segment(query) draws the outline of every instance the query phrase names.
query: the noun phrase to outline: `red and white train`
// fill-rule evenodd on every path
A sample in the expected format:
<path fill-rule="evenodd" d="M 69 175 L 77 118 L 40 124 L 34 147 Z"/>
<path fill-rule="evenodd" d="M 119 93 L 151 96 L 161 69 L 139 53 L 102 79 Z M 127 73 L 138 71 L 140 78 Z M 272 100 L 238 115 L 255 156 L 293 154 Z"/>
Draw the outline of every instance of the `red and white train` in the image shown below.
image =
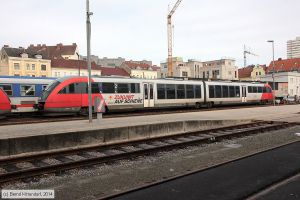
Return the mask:
<path fill-rule="evenodd" d="M 8 97 L 4 91 L 0 88 L 0 118 L 2 118 L 7 114 L 11 112 L 11 106 L 10 101 Z"/>
<path fill-rule="evenodd" d="M 211 81 L 171 79 L 154 79 L 152 80 L 142 79 L 109 77 L 92 77 L 92 98 L 94 103 L 95 96 L 105 100 L 106 111 L 137 109 L 156 108 L 192 106 L 199 108 L 203 106 L 210 107 L 215 105 L 236 104 L 259 103 L 267 103 L 273 100 L 271 87 L 267 84 L 261 83 L 235 82 L 227 81 Z M 36 106 L 41 111 L 46 112 L 75 113 L 86 112 L 88 107 L 87 86 L 88 77 L 66 77 L 61 79 L 57 79 L 44 90 Z"/>

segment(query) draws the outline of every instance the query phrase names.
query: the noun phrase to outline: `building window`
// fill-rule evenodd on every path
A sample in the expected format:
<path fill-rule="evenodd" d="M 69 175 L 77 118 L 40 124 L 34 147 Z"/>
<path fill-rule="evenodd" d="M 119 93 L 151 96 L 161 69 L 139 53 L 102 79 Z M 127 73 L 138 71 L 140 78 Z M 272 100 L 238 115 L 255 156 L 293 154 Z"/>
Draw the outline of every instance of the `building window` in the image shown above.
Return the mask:
<path fill-rule="evenodd" d="M 21 64 L 17 63 L 12 64 L 14 65 L 14 70 L 20 70 L 20 65 Z"/>
<path fill-rule="evenodd" d="M 182 74 L 183 77 L 187 77 L 188 76 L 188 72 L 183 71 Z"/>
<path fill-rule="evenodd" d="M 259 75 L 261 75 L 261 72 L 259 72 Z"/>
<path fill-rule="evenodd" d="M 46 65 L 42 64 L 41 66 L 41 70 L 44 71 L 46 71 L 47 70 Z"/>
<path fill-rule="evenodd" d="M 26 70 L 30 70 L 30 64 L 27 63 L 26 66 Z"/>
<path fill-rule="evenodd" d="M 35 64 L 32 64 L 32 70 L 35 70 Z"/>
<path fill-rule="evenodd" d="M 14 76 L 20 76 L 20 74 L 14 74 Z"/>

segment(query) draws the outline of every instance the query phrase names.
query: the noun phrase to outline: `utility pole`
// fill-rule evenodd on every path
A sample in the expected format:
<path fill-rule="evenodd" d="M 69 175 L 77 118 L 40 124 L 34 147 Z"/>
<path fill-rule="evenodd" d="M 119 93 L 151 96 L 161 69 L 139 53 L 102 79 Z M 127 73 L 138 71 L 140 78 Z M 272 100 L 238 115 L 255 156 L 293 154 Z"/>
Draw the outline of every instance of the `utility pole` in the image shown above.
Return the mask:
<path fill-rule="evenodd" d="M 91 49 L 90 45 L 91 35 L 91 27 L 90 16 L 94 14 L 89 10 L 89 0 L 86 0 L 86 23 L 87 41 L 87 54 L 88 72 L 88 101 L 89 109 L 88 107 L 89 119 L 89 123 L 93 122 L 92 121 L 92 102 L 91 85 L 91 63 L 90 54 Z"/>
<path fill-rule="evenodd" d="M 275 79 L 274 74 L 275 70 L 274 57 L 274 40 L 268 40 L 267 42 L 273 43 L 272 44 L 272 52 L 273 56 L 272 67 L 273 69 L 272 73 L 273 85 L 273 103 L 274 107 L 276 105 L 275 102 Z"/>

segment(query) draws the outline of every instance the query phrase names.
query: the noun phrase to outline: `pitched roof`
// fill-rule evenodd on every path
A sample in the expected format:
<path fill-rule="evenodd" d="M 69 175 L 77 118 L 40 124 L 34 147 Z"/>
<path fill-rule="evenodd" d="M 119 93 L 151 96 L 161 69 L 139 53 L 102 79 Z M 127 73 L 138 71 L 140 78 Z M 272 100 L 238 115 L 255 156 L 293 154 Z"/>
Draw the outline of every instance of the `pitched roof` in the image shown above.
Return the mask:
<path fill-rule="evenodd" d="M 150 67 L 154 70 L 152 71 L 160 71 L 161 68 L 158 66 L 154 66 L 156 65 Z"/>
<path fill-rule="evenodd" d="M 240 78 L 244 78 L 251 77 L 251 72 L 253 71 L 253 67 L 254 67 L 252 64 L 251 66 L 243 67 L 245 68 L 238 69 L 238 77 Z"/>
<path fill-rule="evenodd" d="M 106 76 L 124 76 L 128 77 L 130 76 L 125 70 L 120 68 L 104 67 L 100 67 L 101 71 L 101 75 Z"/>
<path fill-rule="evenodd" d="M 131 69 L 135 69 L 139 68 L 145 70 L 147 70 L 152 67 L 150 65 L 145 63 L 141 63 L 129 61 L 126 61 L 122 64 L 124 64 L 130 68 Z"/>
<path fill-rule="evenodd" d="M 52 59 L 51 62 L 51 67 L 54 68 L 63 68 L 78 69 L 80 66 L 80 69 L 87 69 L 87 61 L 81 60 L 63 59 Z M 97 63 L 93 62 L 91 64 L 92 69 L 95 70 L 101 70 L 101 67 L 95 64 Z"/>
<path fill-rule="evenodd" d="M 274 61 L 274 65 L 275 71 L 299 71 L 300 69 L 300 58 L 294 58 L 290 59 L 286 59 L 282 60 L 283 59 L 279 59 L 276 61 Z M 267 70 L 269 72 L 273 71 L 273 62 L 271 61 Z"/>
<path fill-rule="evenodd" d="M 1 48 L 4 50 L 9 57 L 21 57 L 21 54 L 26 53 L 28 56 L 28 58 L 35 58 L 36 55 L 41 55 L 43 59 L 47 58 L 45 57 L 47 56 L 41 53 L 35 52 L 37 51 L 30 50 L 23 48 L 20 47 L 20 48 L 5 47 Z"/>
<path fill-rule="evenodd" d="M 51 59 L 62 58 L 62 55 L 73 55 L 76 53 L 77 45 L 78 44 L 74 43 L 71 45 L 64 45 L 61 43 L 54 46 L 48 46 L 44 44 L 42 45 L 36 45 L 38 46 L 31 45 L 26 49 L 31 50 L 38 52 L 38 53 L 42 53 Z"/>

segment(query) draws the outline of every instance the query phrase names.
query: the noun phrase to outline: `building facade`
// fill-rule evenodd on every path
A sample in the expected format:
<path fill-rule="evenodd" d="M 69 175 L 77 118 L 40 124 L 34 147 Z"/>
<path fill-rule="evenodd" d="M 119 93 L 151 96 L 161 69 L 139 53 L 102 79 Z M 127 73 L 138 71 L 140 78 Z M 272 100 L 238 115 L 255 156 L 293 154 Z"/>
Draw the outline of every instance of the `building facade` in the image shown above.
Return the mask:
<path fill-rule="evenodd" d="M 260 77 L 265 75 L 266 66 L 264 65 L 252 65 L 247 67 L 238 69 L 238 72 L 239 80 L 254 81 L 256 81 L 260 80 Z"/>
<path fill-rule="evenodd" d="M 158 77 L 158 73 L 157 68 L 145 63 L 129 61 L 124 61 L 120 67 L 120 68 L 125 70 L 131 77 L 139 78 L 152 79 L 157 79 Z"/>
<path fill-rule="evenodd" d="M 173 57 L 172 59 L 173 73 L 173 77 L 191 77 L 191 70 L 190 66 L 188 66 L 186 62 L 185 63 L 181 57 Z M 159 73 L 161 78 L 165 78 L 168 77 L 168 72 L 167 61 L 165 62 L 161 62 L 160 65 L 160 71 Z"/>
<path fill-rule="evenodd" d="M 300 93 L 300 73 L 298 72 L 276 72 L 278 73 L 274 73 L 274 87 L 273 84 L 273 79 L 272 74 L 265 74 L 267 75 L 261 77 L 261 81 L 266 82 L 268 82 L 271 87 L 274 88 L 275 94 L 276 97 L 297 96 L 299 97 Z"/>
<path fill-rule="evenodd" d="M 287 57 L 288 59 L 295 58 L 300 58 L 300 37 L 296 37 L 296 39 L 295 40 L 291 40 L 287 41 Z"/>
<path fill-rule="evenodd" d="M 200 68 L 200 78 L 209 79 L 214 79 L 233 80 L 238 80 L 238 69 L 235 65 L 235 60 L 233 59 L 221 59 L 219 60 L 209 61 L 203 62 L 203 66 L 204 67 Z"/>
<path fill-rule="evenodd" d="M 199 78 L 203 77 L 201 75 L 201 70 L 203 66 L 203 63 L 200 61 L 195 60 L 191 59 L 186 63 L 187 67 L 191 68 L 190 69 L 190 75 L 189 77 L 195 78 Z"/>
<path fill-rule="evenodd" d="M 20 76 L 43 77 L 51 77 L 51 60 L 47 59 L 47 58 L 44 54 L 32 51 L 21 47 L 17 48 L 12 48 L 6 45 L 1 49 L 0 56 L 0 75 L 11 76 Z"/>
<path fill-rule="evenodd" d="M 86 61 L 81 60 L 61 59 L 52 59 L 51 63 L 52 69 L 52 77 L 56 77 L 75 76 L 88 76 L 87 63 Z M 92 67 L 91 74 L 100 76 L 101 74 L 101 67 L 92 62 L 91 67 Z"/>

